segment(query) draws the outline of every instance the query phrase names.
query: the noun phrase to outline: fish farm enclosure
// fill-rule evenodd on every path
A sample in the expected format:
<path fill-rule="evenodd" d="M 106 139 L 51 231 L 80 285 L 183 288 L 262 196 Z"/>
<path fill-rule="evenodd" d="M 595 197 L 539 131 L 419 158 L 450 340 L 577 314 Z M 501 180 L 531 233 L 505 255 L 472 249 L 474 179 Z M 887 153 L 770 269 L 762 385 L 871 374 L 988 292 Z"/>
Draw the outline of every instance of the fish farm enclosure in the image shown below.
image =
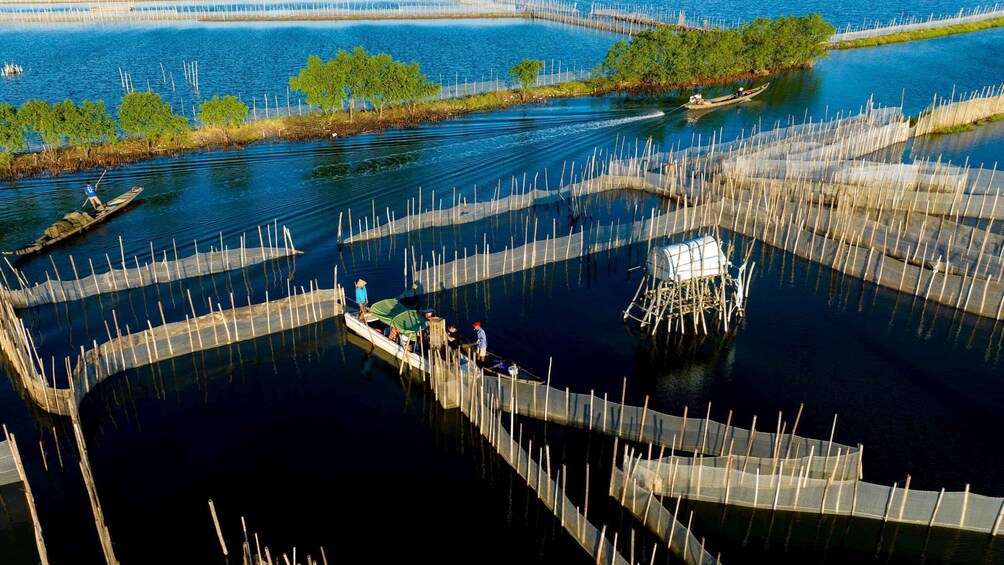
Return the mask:
<path fill-rule="evenodd" d="M 223 563 L 306 565 L 351 562 L 734 565 L 767 563 L 1004 564 L 1004 453 L 999 448 L 1004 360 L 1004 5 L 957 5 L 938 0 L 791 3 L 503 0 L 327 1 L 67 0 L 0 5 L 0 438 L 0 562 L 4 565 Z M 814 13 L 830 25 L 811 61 L 768 71 L 670 85 L 628 81 L 610 61 L 625 46 L 671 35 L 711 42 L 755 20 Z M 697 91 L 708 101 L 763 86 L 754 98 L 710 108 L 686 107 Z M 387 84 L 419 68 L 422 93 L 395 95 Z M 310 96 L 308 80 L 340 80 L 338 88 Z M 128 100 L 167 112 L 144 122 Z M 363 57 L 352 73 L 337 70 L 338 57 Z M 114 214 L 101 215 L 85 185 L 105 200 Z"/>

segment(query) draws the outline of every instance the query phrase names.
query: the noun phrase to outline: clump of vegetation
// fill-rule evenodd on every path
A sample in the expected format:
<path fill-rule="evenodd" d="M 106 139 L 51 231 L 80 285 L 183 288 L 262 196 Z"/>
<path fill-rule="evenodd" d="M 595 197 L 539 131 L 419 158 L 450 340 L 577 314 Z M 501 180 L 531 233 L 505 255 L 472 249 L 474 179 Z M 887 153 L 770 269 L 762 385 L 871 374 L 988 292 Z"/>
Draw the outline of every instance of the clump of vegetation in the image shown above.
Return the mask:
<path fill-rule="evenodd" d="M 525 59 L 511 68 L 509 72 L 512 79 L 518 83 L 521 87 L 518 91 L 520 95 L 521 101 L 525 100 L 526 91 L 536 84 L 537 78 L 539 74 L 546 64 L 541 60 L 535 60 Z"/>
<path fill-rule="evenodd" d="M 226 143 L 230 143 L 229 130 L 246 122 L 249 111 L 248 106 L 232 95 L 221 97 L 215 96 L 211 99 L 203 101 L 200 105 L 198 116 L 200 121 L 207 127 L 218 127 L 222 130 Z"/>
<path fill-rule="evenodd" d="M 347 102 L 351 123 L 357 100 L 368 104 L 382 116 L 385 106 L 409 105 L 410 113 L 414 114 L 416 102 L 433 95 L 440 86 L 429 81 L 421 71 L 417 63 L 406 64 L 395 60 L 385 53 L 370 55 L 361 47 L 356 47 L 351 53 L 340 49 L 334 58 L 325 61 L 314 55 L 308 57 L 307 65 L 297 75 L 289 79 L 290 88 L 305 94 L 307 103 L 318 107 L 333 120 L 335 110 L 341 109 L 343 103 Z"/>
<path fill-rule="evenodd" d="M 1004 18 L 996 18 L 990 20 L 946 26 L 942 27 L 917 30 L 906 32 L 839 42 L 827 46 L 832 49 L 846 49 L 879 46 L 884 45 L 939 37 L 971 32 L 1004 26 Z"/>
<path fill-rule="evenodd" d="M 610 78 L 622 84 L 637 84 L 662 87 L 702 82 L 746 75 L 761 75 L 780 70 L 810 65 L 816 59 L 826 55 L 825 42 L 836 30 L 818 14 L 803 16 L 791 16 L 774 19 L 758 18 L 735 29 L 681 30 L 665 27 L 641 32 L 628 43 L 621 41 L 611 47 L 601 67 Z"/>
<path fill-rule="evenodd" d="M 117 110 L 119 126 L 125 134 L 145 139 L 148 151 L 152 151 L 152 144 L 154 140 L 171 139 L 191 130 L 187 119 L 174 113 L 169 103 L 163 101 L 159 94 L 152 92 L 143 92 L 133 91 L 124 96 Z"/>

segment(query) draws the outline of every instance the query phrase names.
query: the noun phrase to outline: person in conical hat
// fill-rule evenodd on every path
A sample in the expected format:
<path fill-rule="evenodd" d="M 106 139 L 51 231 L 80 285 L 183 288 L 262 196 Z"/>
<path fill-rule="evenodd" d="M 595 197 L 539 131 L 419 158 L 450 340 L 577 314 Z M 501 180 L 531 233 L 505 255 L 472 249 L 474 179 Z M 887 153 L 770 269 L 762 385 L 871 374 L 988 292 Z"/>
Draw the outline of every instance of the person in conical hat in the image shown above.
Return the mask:
<path fill-rule="evenodd" d="M 366 307 L 368 303 L 368 295 L 366 285 L 366 281 L 360 278 L 355 282 L 355 300 L 360 309 L 359 314 L 359 318 L 365 322 L 366 311 Z"/>

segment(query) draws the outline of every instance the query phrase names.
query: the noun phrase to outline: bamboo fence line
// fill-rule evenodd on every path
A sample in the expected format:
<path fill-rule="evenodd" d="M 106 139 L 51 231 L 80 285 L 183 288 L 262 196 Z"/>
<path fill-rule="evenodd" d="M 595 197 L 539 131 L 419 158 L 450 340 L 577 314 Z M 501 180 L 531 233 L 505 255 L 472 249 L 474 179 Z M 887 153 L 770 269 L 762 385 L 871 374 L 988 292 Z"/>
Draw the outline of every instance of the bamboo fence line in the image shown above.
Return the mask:
<path fill-rule="evenodd" d="M 25 391 L 38 405 L 50 408 L 55 404 L 65 404 L 68 400 L 68 391 L 64 390 L 51 400 L 47 392 L 51 388 L 48 383 L 55 375 L 45 375 L 45 364 L 39 359 L 33 338 L 21 319 L 16 314 L 5 292 L 0 292 L 0 349 L 8 360 L 10 368 Z"/>
<path fill-rule="evenodd" d="M 856 29 L 848 24 L 844 30 L 830 37 L 829 42 L 836 43 L 858 39 L 877 37 L 912 31 L 941 28 L 963 24 L 980 22 L 1004 17 L 1004 6 L 998 3 L 991 6 L 976 7 L 966 11 L 963 7 L 958 13 L 939 17 L 935 17 L 933 13 L 926 19 L 915 17 L 911 17 L 903 19 L 898 18 L 886 23 L 876 22 L 870 26 L 863 25 Z"/>
<path fill-rule="evenodd" d="M 618 467 L 613 466 L 608 496 L 617 500 L 623 507 L 627 509 L 652 532 L 667 544 L 668 549 L 687 563 L 696 563 L 721 565 L 720 555 L 713 556 L 705 550 L 703 536 L 699 544 L 689 527 L 692 522 L 694 511 L 690 512 L 686 527 L 680 521 L 678 506 L 672 513 L 660 500 L 655 498 L 635 481 L 630 482 L 630 486 L 623 472 Z"/>
<path fill-rule="evenodd" d="M 913 134 L 918 136 L 961 125 L 968 124 L 996 116 L 1004 115 L 1004 83 L 997 86 L 988 86 L 978 91 L 974 91 L 967 96 L 963 95 L 956 101 L 954 91 L 949 99 L 940 98 L 935 95 L 931 106 L 918 117 Z"/>
<path fill-rule="evenodd" d="M 653 239 L 686 233 L 696 230 L 715 227 L 714 218 L 708 212 L 711 206 L 705 204 L 666 213 L 635 221 L 630 224 L 602 226 L 582 230 L 559 237 L 531 240 L 519 247 L 504 246 L 502 251 L 491 251 L 490 247 L 480 250 L 476 247 L 469 257 L 466 248 L 462 257 L 456 249 L 453 257 L 444 257 L 442 253 L 434 254 L 431 259 L 417 258 L 411 273 L 412 287 L 415 293 L 422 294 L 442 291 L 571 259 L 585 257 L 593 254 L 643 242 L 650 245 Z"/>
<path fill-rule="evenodd" d="M 387 7 L 374 2 L 332 1 L 310 2 L 246 2 L 237 4 L 213 0 L 167 0 L 160 2 L 147 1 L 137 4 L 125 4 L 116 1 L 96 2 L 67 2 L 57 6 L 18 1 L 0 11 L 0 23 L 27 25 L 44 25 L 74 23 L 106 24 L 130 22 L 166 22 L 189 21 L 212 22 L 344 20 L 465 19 L 529 18 L 540 19 L 632 36 L 643 30 L 669 25 L 682 29 L 710 29 L 714 24 L 708 19 L 697 21 L 687 18 L 683 12 L 676 13 L 672 21 L 663 21 L 660 15 L 639 13 L 636 9 L 629 12 L 616 8 L 593 8 L 587 12 L 579 10 L 574 3 L 537 0 L 530 2 L 496 1 L 466 2 L 426 1 Z"/>
<path fill-rule="evenodd" d="M 967 484 L 964 492 L 910 490 L 910 475 L 904 481 L 887 486 L 864 482 L 854 476 L 853 470 L 822 478 L 807 476 L 804 466 L 782 462 L 772 473 L 751 472 L 733 461 L 728 465 L 704 466 L 701 457 L 692 458 L 673 457 L 657 460 L 647 460 L 640 455 L 630 466 L 630 478 L 657 495 L 763 509 L 859 517 L 886 522 L 903 523 L 970 531 L 997 535 L 1004 515 L 1004 499 L 972 494 Z"/>
<path fill-rule="evenodd" d="M 397 7 L 378 7 L 378 2 L 323 1 L 319 2 L 247 2 L 237 3 L 213 0 L 166 0 L 162 2 L 144 2 L 137 4 L 124 4 L 120 2 L 76 2 L 53 6 L 29 2 L 10 3 L 0 13 L 0 22 L 9 24 L 40 25 L 75 23 L 106 24 L 133 22 L 166 22 L 189 21 L 212 22 L 342 20 L 469 18 L 510 18 L 527 16 L 500 4 L 481 2 L 418 2 Z"/>
<path fill-rule="evenodd" d="M 0 486 L 15 483 L 20 481 L 17 465 L 15 463 L 11 449 L 11 445 L 6 438 L 4 441 L 0 441 Z"/>
<path fill-rule="evenodd" d="M 288 88 L 283 94 L 264 94 L 247 97 L 242 95 L 237 98 L 245 103 L 250 101 L 249 110 L 245 123 L 252 123 L 263 120 L 307 114 L 320 111 L 320 107 L 304 103 L 302 98 L 293 98 Z M 457 99 L 486 93 L 514 91 L 524 88 L 520 83 L 497 76 L 492 79 L 492 69 L 488 80 L 471 80 L 468 76 L 461 81 L 458 72 L 454 82 L 442 82 L 442 75 L 437 93 L 421 100 L 426 101 Z M 568 66 L 559 60 L 555 71 L 555 61 L 551 60 L 551 72 L 540 71 L 533 86 L 550 86 L 595 78 L 597 74 L 591 70 Z M 359 111 L 376 110 L 371 103 L 361 100 L 348 101 L 341 99 L 340 106 L 341 111 L 347 111 L 350 107 Z M 191 109 L 192 124 L 201 124 L 194 104 Z M 197 75 L 196 76 L 196 93 L 198 97 Z M 183 107 L 183 115 L 187 110 Z"/>
<path fill-rule="evenodd" d="M 5 424 L 3 427 L 4 441 L 0 442 L 0 481 L 5 480 L 4 473 L 4 466 L 10 463 L 14 468 L 15 478 L 6 482 L 0 482 L 0 485 L 20 482 L 24 488 L 25 499 L 32 522 L 35 539 L 36 547 L 41 565 L 48 565 L 47 552 L 43 536 L 42 529 L 31 488 L 27 478 L 14 434 L 9 433 Z M 5 505 L 4 510 L 8 511 Z M 5 458 L 10 460 L 5 462 Z"/>
<path fill-rule="evenodd" d="M 526 482 L 527 488 L 534 490 L 540 500 L 554 515 L 562 527 L 589 555 L 596 563 L 625 565 L 631 563 L 623 557 L 618 547 L 616 534 L 612 542 L 606 538 L 606 525 L 599 530 L 588 520 L 588 486 L 582 510 L 569 499 L 565 490 L 566 466 L 552 468 L 550 451 L 547 445 L 538 448 L 535 454 L 532 442 L 524 449 L 522 443 L 522 433 L 517 437 L 503 426 L 503 413 L 498 403 L 498 397 L 487 392 L 480 370 L 462 370 L 456 358 L 445 360 L 437 353 L 429 350 L 430 383 L 440 402 L 458 407 L 506 463 Z M 687 564 L 706 565 L 702 562 L 685 560 Z"/>
<path fill-rule="evenodd" d="M 588 166 L 602 175 L 579 182 L 580 192 L 635 187 L 662 194 L 677 192 L 684 208 L 632 223 L 558 235 L 554 225 L 542 241 L 525 229 L 524 245 L 492 253 L 486 235 L 484 248 L 447 256 L 445 249 L 429 259 L 412 257 L 411 276 L 416 293 L 439 291 L 571 258 L 632 243 L 704 229 L 722 229 L 740 233 L 857 278 L 983 316 L 1002 319 L 1004 300 L 1004 240 L 993 232 L 993 222 L 1002 219 L 1001 182 L 996 170 L 974 169 L 926 159 L 907 166 L 851 158 L 900 142 L 909 131 L 900 111 L 868 108 L 863 116 L 840 117 L 828 123 L 787 128 L 787 135 L 772 133 L 756 134 L 717 152 L 715 142 L 702 150 L 661 153 L 648 148 L 638 156 Z M 389 225 L 362 232 L 367 237 L 389 232 L 475 221 L 513 208 L 509 196 L 482 203 L 470 214 L 462 202 L 446 210 L 419 213 L 397 220 L 388 212 Z M 764 154 L 781 154 L 788 146 L 789 159 L 762 162 Z M 987 228 L 969 226 L 963 219 L 990 219 Z M 533 190 L 533 197 L 554 200 L 554 194 Z M 530 197 L 521 206 L 530 207 Z"/>
<path fill-rule="evenodd" d="M 131 333 L 122 333 L 116 321 L 115 326 L 116 337 L 102 344 L 94 343 L 93 349 L 81 352 L 70 374 L 77 396 L 72 399 L 77 404 L 96 385 L 111 376 L 134 368 L 201 351 L 234 344 L 247 340 L 319 322 L 336 316 L 344 312 L 344 290 L 340 287 L 320 289 L 311 281 L 309 289 L 291 287 L 287 297 L 263 303 L 237 307 L 230 295 L 231 307 L 225 310 L 219 302 L 209 304 L 210 313 L 197 316 L 186 315 L 185 320 L 154 326 L 148 320 L 146 329 Z"/>
<path fill-rule="evenodd" d="M 726 464 L 726 457 L 751 471 L 758 468 L 776 468 L 781 461 L 804 464 L 813 474 L 824 478 L 832 476 L 838 466 L 854 469 L 855 474 L 860 473 L 863 448 L 833 442 L 836 424 L 835 417 L 829 440 L 819 440 L 795 435 L 800 412 L 791 430 L 779 412 L 774 429 L 758 429 L 755 417 L 749 429 L 733 425 L 731 415 L 724 424 L 710 418 L 710 404 L 704 413 L 689 417 L 686 409 L 682 417 L 647 409 L 647 398 L 643 406 L 626 405 L 623 399 L 609 399 L 607 393 L 600 397 L 591 391 L 587 394 L 552 388 L 549 384 L 513 383 L 508 379 L 484 377 L 483 381 L 487 391 L 495 396 L 500 409 L 511 414 L 588 430 L 658 448 L 660 453 L 664 451 L 690 453 L 704 457 L 709 466 Z"/>
<path fill-rule="evenodd" d="M 115 555 L 110 533 L 107 527 L 90 464 L 89 455 L 76 404 L 71 402 L 66 413 L 71 419 L 71 423 L 80 458 L 79 465 L 91 506 L 96 528 L 107 565 L 120 565 Z M 73 386 L 72 379 L 69 385 Z M 71 394 L 75 392 L 70 388 Z"/>
<path fill-rule="evenodd" d="M 162 305 L 158 304 L 162 323 L 156 326 L 148 319 L 146 328 L 134 332 L 127 326 L 121 329 L 114 311 L 112 325 L 106 324 L 109 340 L 99 345 L 94 339 L 92 350 L 86 351 L 81 345 L 79 358 L 72 367 L 68 356 L 65 362 L 70 389 L 56 386 L 54 366 L 47 376 L 45 364 L 38 356 L 31 336 L 5 296 L 0 291 L 0 348 L 9 359 L 22 388 L 37 405 L 51 413 L 67 415 L 95 385 L 108 377 L 126 370 L 162 361 L 177 356 L 234 344 L 246 340 L 318 322 L 344 312 L 344 291 L 337 283 L 336 268 L 334 289 L 322 289 L 312 280 L 307 288 L 287 284 L 287 297 L 270 301 L 266 292 L 264 303 L 237 306 L 232 292 L 229 308 L 224 308 L 221 302 L 208 301 L 209 314 L 198 315 L 189 293 L 188 297 L 191 316 L 185 314 L 185 321 L 167 323 Z"/>
<path fill-rule="evenodd" d="M 177 281 L 192 277 L 211 275 L 244 268 L 271 260 L 303 254 L 294 246 L 287 227 L 283 226 L 283 247 L 272 246 L 272 230 L 268 228 L 269 245 L 265 246 L 260 227 L 258 233 L 262 247 L 248 247 L 246 236 L 241 236 L 238 245 L 231 249 L 222 243 L 219 248 L 211 247 L 209 251 L 198 252 L 198 241 L 194 242 L 194 254 L 179 259 L 176 244 L 173 248 L 173 259 L 168 260 L 168 250 L 162 250 L 159 259 L 151 241 L 149 260 L 141 264 L 137 256 L 132 257 L 133 268 L 125 256 L 121 236 L 119 240 L 120 256 L 113 261 L 122 268 L 117 268 L 107 253 L 103 259 L 109 270 L 99 274 L 95 272 L 94 260 L 89 258 L 86 263 L 91 274 L 80 278 L 75 260 L 70 256 L 70 269 L 64 268 L 64 272 L 72 272 L 74 279 L 63 280 L 55 263 L 51 258 L 53 270 L 52 277 L 46 272 L 46 282 L 30 284 L 25 276 L 7 261 L 19 288 L 12 288 L 4 275 L 4 288 L 0 289 L 15 308 L 24 308 L 43 304 L 74 301 L 101 294 Z"/>
<path fill-rule="evenodd" d="M 449 208 L 441 190 L 437 201 L 435 190 L 423 203 L 423 192 L 407 201 L 405 217 L 400 218 L 388 207 L 378 213 L 374 201 L 371 213 L 357 214 L 354 222 L 351 208 L 347 212 L 348 222 L 343 229 L 345 214 L 340 212 L 338 234 L 339 240 L 350 243 L 434 227 L 442 227 L 476 221 L 538 205 L 578 198 L 611 190 L 632 188 L 666 196 L 687 195 L 693 202 L 699 195 L 698 187 L 708 169 L 715 168 L 720 173 L 730 174 L 737 169 L 747 169 L 742 163 L 762 161 L 768 151 L 783 155 L 793 154 L 826 166 L 829 158 L 849 159 L 874 152 L 908 138 L 909 130 L 898 108 L 875 108 L 869 103 L 861 114 L 849 116 L 838 115 L 830 121 L 780 127 L 763 132 L 751 132 L 749 136 L 727 142 L 713 135 L 708 145 L 698 145 L 684 149 L 661 152 L 648 140 L 643 147 L 621 148 L 610 151 L 597 150 L 576 173 L 575 162 L 569 167 L 568 184 L 563 169 L 557 190 L 540 187 L 536 177 L 512 177 L 508 192 L 504 193 L 501 181 L 489 192 L 488 198 L 478 202 L 476 186 L 472 203 L 453 189 Z"/>

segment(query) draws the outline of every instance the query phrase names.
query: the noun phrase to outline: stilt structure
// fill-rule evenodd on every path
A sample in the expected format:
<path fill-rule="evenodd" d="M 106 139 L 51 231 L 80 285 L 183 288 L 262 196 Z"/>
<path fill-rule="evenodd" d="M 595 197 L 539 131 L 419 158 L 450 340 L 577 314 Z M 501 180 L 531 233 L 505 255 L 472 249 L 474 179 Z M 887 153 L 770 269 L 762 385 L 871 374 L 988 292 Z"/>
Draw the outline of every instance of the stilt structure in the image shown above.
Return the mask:
<path fill-rule="evenodd" d="M 745 262 L 732 274 L 729 270 L 732 265 L 715 237 L 706 235 L 679 243 L 656 248 L 650 252 L 646 264 L 646 274 L 642 279 L 634 297 L 624 312 L 623 319 L 637 322 L 642 329 L 655 334 L 665 318 L 668 330 L 686 333 L 689 325 L 694 333 L 709 333 L 708 318 L 717 319 L 726 333 L 733 324 L 733 319 L 744 316 L 745 300 L 752 265 L 748 270 Z"/>

